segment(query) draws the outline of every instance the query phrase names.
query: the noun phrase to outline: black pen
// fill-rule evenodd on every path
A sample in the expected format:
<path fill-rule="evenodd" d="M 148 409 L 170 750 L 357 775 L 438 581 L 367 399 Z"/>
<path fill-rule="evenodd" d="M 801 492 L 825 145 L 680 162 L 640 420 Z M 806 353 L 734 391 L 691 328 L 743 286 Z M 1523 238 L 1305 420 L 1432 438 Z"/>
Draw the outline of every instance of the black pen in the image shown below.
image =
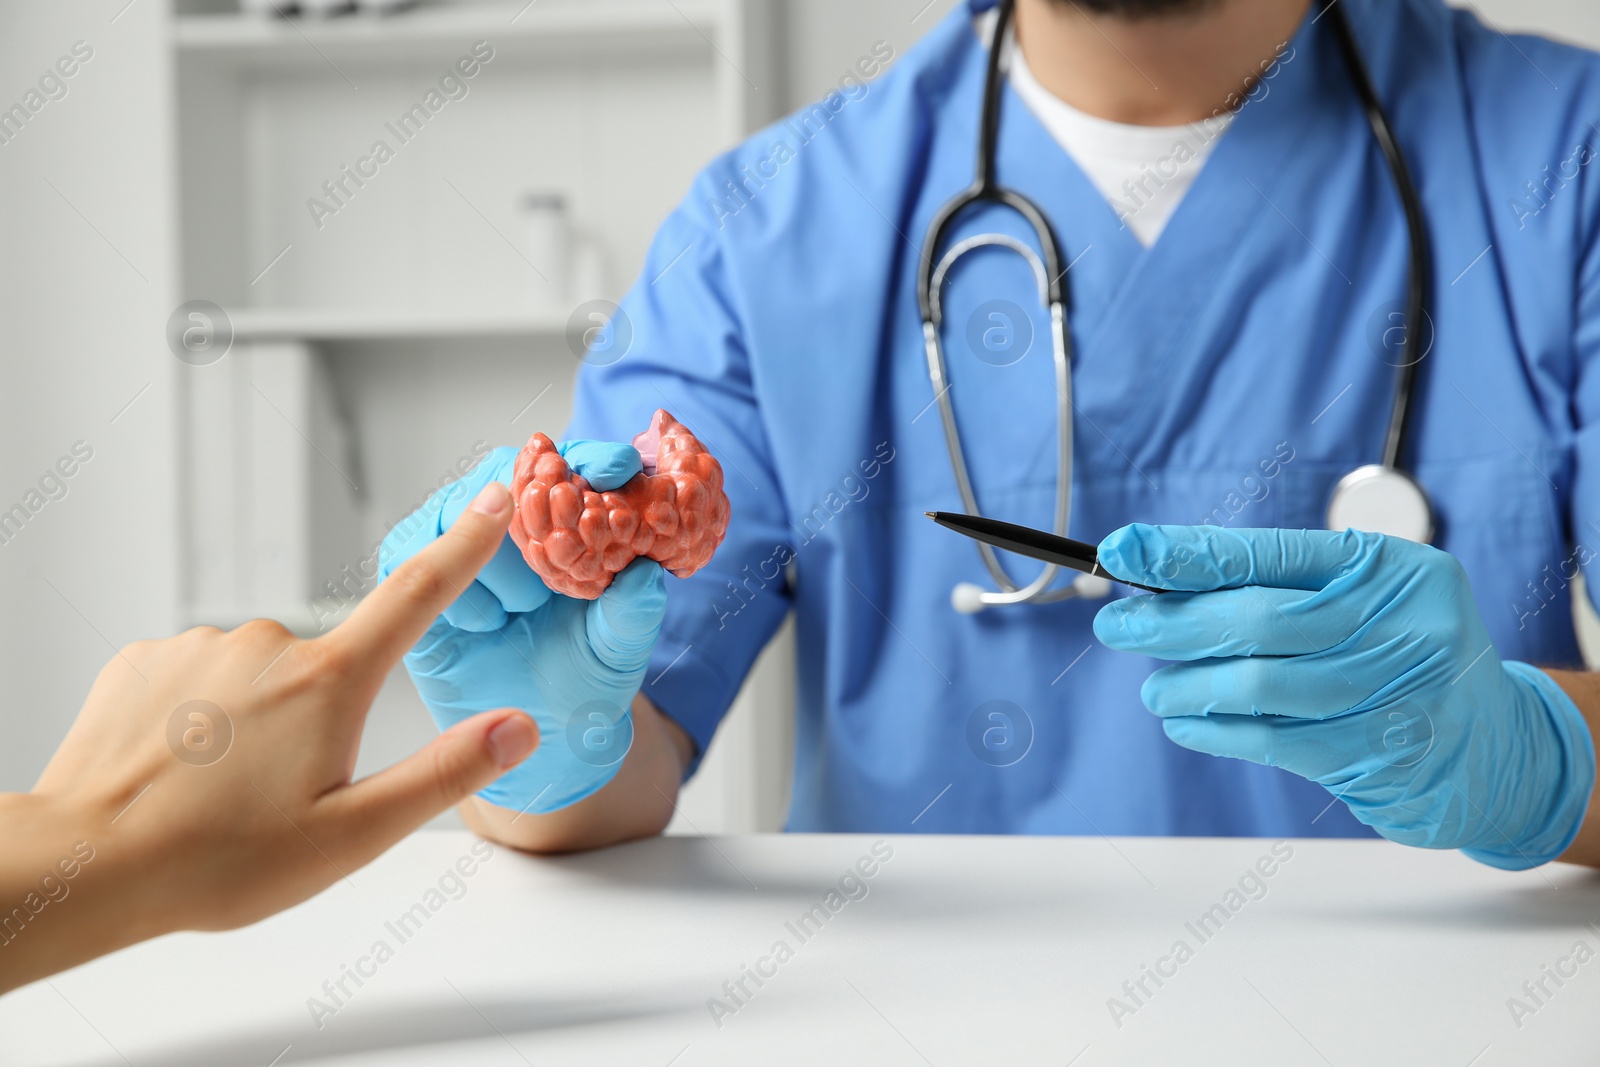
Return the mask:
<path fill-rule="evenodd" d="M 992 546 L 1079 572 L 1100 577 L 1152 593 L 1161 593 L 1167 591 L 1116 578 L 1099 565 L 1096 546 L 1034 529 L 983 517 L 943 512 L 925 512 L 927 516 L 942 526 Z"/>

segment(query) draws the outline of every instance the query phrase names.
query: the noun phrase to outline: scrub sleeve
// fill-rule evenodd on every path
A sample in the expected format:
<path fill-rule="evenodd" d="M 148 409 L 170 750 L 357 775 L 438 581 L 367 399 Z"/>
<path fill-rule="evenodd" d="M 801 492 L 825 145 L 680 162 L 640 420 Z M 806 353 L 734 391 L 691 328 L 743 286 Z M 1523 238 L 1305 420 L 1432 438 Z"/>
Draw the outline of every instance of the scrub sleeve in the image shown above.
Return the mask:
<path fill-rule="evenodd" d="M 716 194 L 703 174 L 684 202 L 658 231 L 640 276 L 621 305 L 609 351 L 589 355 L 579 373 L 572 420 L 565 438 L 629 441 L 657 408 L 665 408 L 696 435 L 722 465 L 731 514 L 727 537 L 710 564 L 688 579 L 668 578 L 668 611 L 641 692 L 689 733 L 697 748 L 691 775 L 759 653 L 776 632 L 791 604 L 784 582 L 756 578 L 762 564 L 787 551 L 791 541 L 786 508 L 758 406 L 744 335 L 740 292 L 728 274 L 716 224 L 698 205 L 713 203 Z"/>

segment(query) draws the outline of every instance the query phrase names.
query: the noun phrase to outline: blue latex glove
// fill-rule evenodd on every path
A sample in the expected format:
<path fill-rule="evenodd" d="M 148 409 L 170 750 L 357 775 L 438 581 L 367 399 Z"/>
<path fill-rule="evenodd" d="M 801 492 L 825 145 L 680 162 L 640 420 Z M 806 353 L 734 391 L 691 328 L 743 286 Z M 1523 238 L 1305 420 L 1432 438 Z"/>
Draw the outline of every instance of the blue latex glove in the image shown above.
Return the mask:
<path fill-rule="evenodd" d="M 666 592 L 660 564 L 641 557 L 624 569 L 597 600 L 587 601 L 554 594 L 527 564 L 508 536 L 496 556 L 405 657 L 405 664 L 426 706 L 441 729 L 479 712 L 500 707 L 519 707 L 535 719 L 541 739 L 533 755 L 478 794 L 497 806 L 540 814 L 567 807 L 598 790 L 613 777 L 632 743 L 631 700 L 640 688 L 665 610 Z M 417 513 L 395 526 L 380 548 L 380 581 L 449 528 L 489 480 L 510 485 L 517 449 L 505 446 L 488 454 L 466 477 L 437 491 Z M 629 445 L 574 440 L 558 447 L 570 466 L 599 492 L 617 488 L 642 469 L 639 453 Z"/>
<path fill-rule="evenodd" d="M 1180 662 L 1152 673 L 1141 694 L 1172 740 L 1193 750 L 1284 768 L 1325 786 L 1365 823 L 1390 840 L 1421 847 L 1458 848 L 1489 866 L 1522 870 L 1554 859 L 1569 846 L 1581 825 L 1595 779 L 1594 743 L 1577 707 L 1548 675 L 1526 664 L 1502 661 L 1492 646 L 1461 565 L 1445 552 L 1404 540 L 1365 533 L 1131 525 L 1113 533 L 1098 546 L 1101 563 L 1115 576 L 1159 588 L 1189 591 L 1126 598 L 1104 606 L 1095 619 L 1096 636 L 1112 648 Z"/>

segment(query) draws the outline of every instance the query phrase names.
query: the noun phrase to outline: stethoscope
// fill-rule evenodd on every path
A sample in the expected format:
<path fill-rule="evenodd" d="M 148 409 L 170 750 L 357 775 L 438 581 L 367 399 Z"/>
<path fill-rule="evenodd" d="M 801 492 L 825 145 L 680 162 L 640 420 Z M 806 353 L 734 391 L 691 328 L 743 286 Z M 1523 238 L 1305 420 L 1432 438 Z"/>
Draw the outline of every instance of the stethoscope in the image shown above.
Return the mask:
<path fill-rule="evenodd" d="M 1051 319 L 1051 344 L 1058 398 L 1058 463 L 1053 533 L 1065 537 L 1070 523 L 1073 455 L 1073 416 L 1069 306 L 1062 249 L 1044 212 L 1026 196 L 997 182 L 994 168 L 1005 65 L 1002 52 L 1016 0 L 1000 0 L 988 58 L 974 183 L 943 206 L 930 224 L 919 269 L 919 305 L 928 368 L 962 505 L 969 515 L 980 511 L 957 425 L 940 335 L 942 289 L 954 263 L 969 251 L 990 246 L 1012 250 L 1027 262 Z M 1400 465 L 1408 443 L 1411 400 L 1420 362 L 1427 354 L 1427 310 L 1432 266 L 1422 203 L 1344 12 L 1336 1 L 1322 10 L 1329 17 L 1345 61 L 1401 199 L 1409 231 L 1410 261 L 1401 353 L 1391 414 L 1380 462 L 1355 468 L 1337 483 L 1326 512 L 1327 526 L 1334 531 L 1355 528 L 1428 543 L 1434 534 L 1433 510 L 1422 486 Z M 971 614 L 993 605 L 1055 602 L 1074 597 L 1097 599 L 1110 595 L 1111 583 L 1104 578 L 1082 574 L 1070 585 L 1049 589 L 1060 568 L 1048 563 L 1030 583 L 1020 586 L 1007 575 L 992 547 L 979 542 L 978 550 L 997 592 L 971 583 L 959 583 L 951 593 L 956 611 Z M 958 214 L 980 201 L 1014 209 L 1034 230 L 1040 251 L 1013 237 L 994 232 L 961 239 L 936 260 L 935 255 Z"/>

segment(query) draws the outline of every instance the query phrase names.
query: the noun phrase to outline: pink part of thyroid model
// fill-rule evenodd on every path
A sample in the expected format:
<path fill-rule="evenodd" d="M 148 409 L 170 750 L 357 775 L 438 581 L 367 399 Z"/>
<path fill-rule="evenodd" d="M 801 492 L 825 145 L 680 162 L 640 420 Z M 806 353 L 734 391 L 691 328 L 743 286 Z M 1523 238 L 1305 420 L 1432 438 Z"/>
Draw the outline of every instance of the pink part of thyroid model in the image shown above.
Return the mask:
<path fill-rule="evenodd" d="M 726 534 L 730 509 L 720 465 L 691 433 L 663 409 L 656 411 L 649 428 L 632 440 L 643 461 L 643 471 L 614 492 L 595 492 L 583 478 L 573 473 L 548 436 L 536 432 L 517 457 L 511 486 L 516 509 L 509 533 L 531 568 L 557 593 L 584 599 L 597 599 L 618 573 L 639 555 L 654 559 L 677 577 L 688 577 L 708 562 Z"/>

